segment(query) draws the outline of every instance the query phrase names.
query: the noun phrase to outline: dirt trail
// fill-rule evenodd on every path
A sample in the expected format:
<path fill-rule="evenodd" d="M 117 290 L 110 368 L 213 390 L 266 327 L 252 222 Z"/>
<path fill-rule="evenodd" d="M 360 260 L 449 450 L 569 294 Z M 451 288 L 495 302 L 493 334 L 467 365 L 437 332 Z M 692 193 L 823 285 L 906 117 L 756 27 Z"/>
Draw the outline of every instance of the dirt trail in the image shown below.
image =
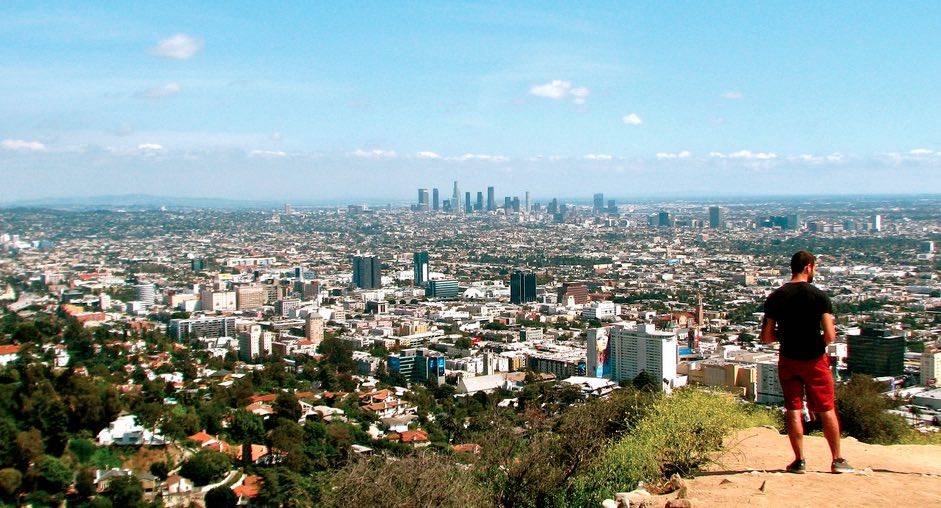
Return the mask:
<path fill-rule="evenodd" d="M 898 445 L 892 446 L 867 445 L 852 439 L 843 439 L 842 454 L 857 472 L 853 474 L 834 475 L 829 472 L 831 454 L 823 437 L 805 437 L 804 444 L 808 472 L 803 475 L 787 474 L 783 469 L 793 458 L 786 436 L 766 427 L 742 430 L 727 440 L 729 451 L 718 458 L 720 462 L 686 483 L 695 507 L 731 507 L 754 506 L 781 507 L 842 507 L 941 506 L 941 446 Z M 666 500 L 677 495 L 662 495 L 653 506 L 663 506 Z"/>

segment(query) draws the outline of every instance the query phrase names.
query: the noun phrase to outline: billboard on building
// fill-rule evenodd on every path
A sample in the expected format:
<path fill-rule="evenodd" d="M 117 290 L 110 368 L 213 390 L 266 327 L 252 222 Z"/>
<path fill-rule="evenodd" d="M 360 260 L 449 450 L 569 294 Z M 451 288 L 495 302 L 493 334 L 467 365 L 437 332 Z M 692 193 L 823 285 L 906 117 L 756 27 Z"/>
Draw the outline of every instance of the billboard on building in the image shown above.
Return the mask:
<path fill-rule="evenodd" d="M 611 372 L 611 352 L 610 329 L 603 326 L 602 328 L 589 329 L 587 335 L 587 370 L 586 375 L 598 378 L 610 378 Z"/>

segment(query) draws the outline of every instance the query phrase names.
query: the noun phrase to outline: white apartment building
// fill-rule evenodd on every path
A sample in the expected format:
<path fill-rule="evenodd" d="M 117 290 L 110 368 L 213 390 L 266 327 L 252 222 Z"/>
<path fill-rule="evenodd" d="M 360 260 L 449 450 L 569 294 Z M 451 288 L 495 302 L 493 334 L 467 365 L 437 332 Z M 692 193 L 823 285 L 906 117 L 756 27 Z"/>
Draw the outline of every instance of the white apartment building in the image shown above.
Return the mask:
<path fill-rule="evenodd" d="M 272 351 L 272 344 L 273 334 L 270 332 L 263 332 L 260 325 L 255 324 L 249 326 L 246 330 L 239 333 L 239 358 L 247 362 L 264 354 L 270 354 Z"/>
<path fill-rule="evenodd" d="M 610 301 L 598 301 L 587 305 L 583 308 L 582 313 L 583 318 L 587 320 L 589 319 L 608 320 L 616 318 L 621 307 Z"/>
<path fill-rule="evenodd" d="M 920 365 L 920 381 L 922 385 L 932 387 L 937 387 L 941 386 L 941 349 L 936 346 L 930 346 L 921 354 Z"/>
<path fill-rule="evenodd" d="M 669 393 L 677 386 L 678 338 L 674 332 L 657 331 L 653 324 L 642 324 L 637 326 L 623 325 L 613 325 L 610 330 L 611 372 L 612 380 L 617 381 L 634 379 L 643 371 L 655 380 L 660 380 L 663 391 Z"/>

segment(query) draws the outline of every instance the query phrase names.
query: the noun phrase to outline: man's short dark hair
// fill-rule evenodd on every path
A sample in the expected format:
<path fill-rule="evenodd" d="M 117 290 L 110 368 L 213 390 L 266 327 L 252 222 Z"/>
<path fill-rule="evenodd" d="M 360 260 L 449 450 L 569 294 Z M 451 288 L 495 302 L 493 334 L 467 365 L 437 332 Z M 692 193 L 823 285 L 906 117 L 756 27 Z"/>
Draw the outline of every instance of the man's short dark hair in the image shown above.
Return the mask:
<path fill-rule="evenodd" d="M 814 255 L 807 251 L 802 250 L 795 253 L 792 257 L 790 263 L 792 274 L 799 274 L 809 265 L 815 265 L 816 259 Z"/>

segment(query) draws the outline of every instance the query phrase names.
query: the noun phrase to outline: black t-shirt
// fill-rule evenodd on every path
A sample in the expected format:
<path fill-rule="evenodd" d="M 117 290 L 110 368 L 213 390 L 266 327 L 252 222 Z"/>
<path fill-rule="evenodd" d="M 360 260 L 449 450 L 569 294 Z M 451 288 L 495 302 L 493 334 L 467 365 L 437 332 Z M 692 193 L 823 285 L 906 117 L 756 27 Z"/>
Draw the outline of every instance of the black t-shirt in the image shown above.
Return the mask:
<path fill-rule="evenodd" d="M 764 308 L 766 316 L 776 322 L 776 335 L 780 343 L 780 354 L 785 357 L 797 360 L 808 360 L 818 358 L 827 351 L 821 328 L 821 321 L 823 314 L 833 312 L 830 300 L 825 293 L 811 284 L 804 282 L 788 283 L 776 290 L 767 298 Z"/>

